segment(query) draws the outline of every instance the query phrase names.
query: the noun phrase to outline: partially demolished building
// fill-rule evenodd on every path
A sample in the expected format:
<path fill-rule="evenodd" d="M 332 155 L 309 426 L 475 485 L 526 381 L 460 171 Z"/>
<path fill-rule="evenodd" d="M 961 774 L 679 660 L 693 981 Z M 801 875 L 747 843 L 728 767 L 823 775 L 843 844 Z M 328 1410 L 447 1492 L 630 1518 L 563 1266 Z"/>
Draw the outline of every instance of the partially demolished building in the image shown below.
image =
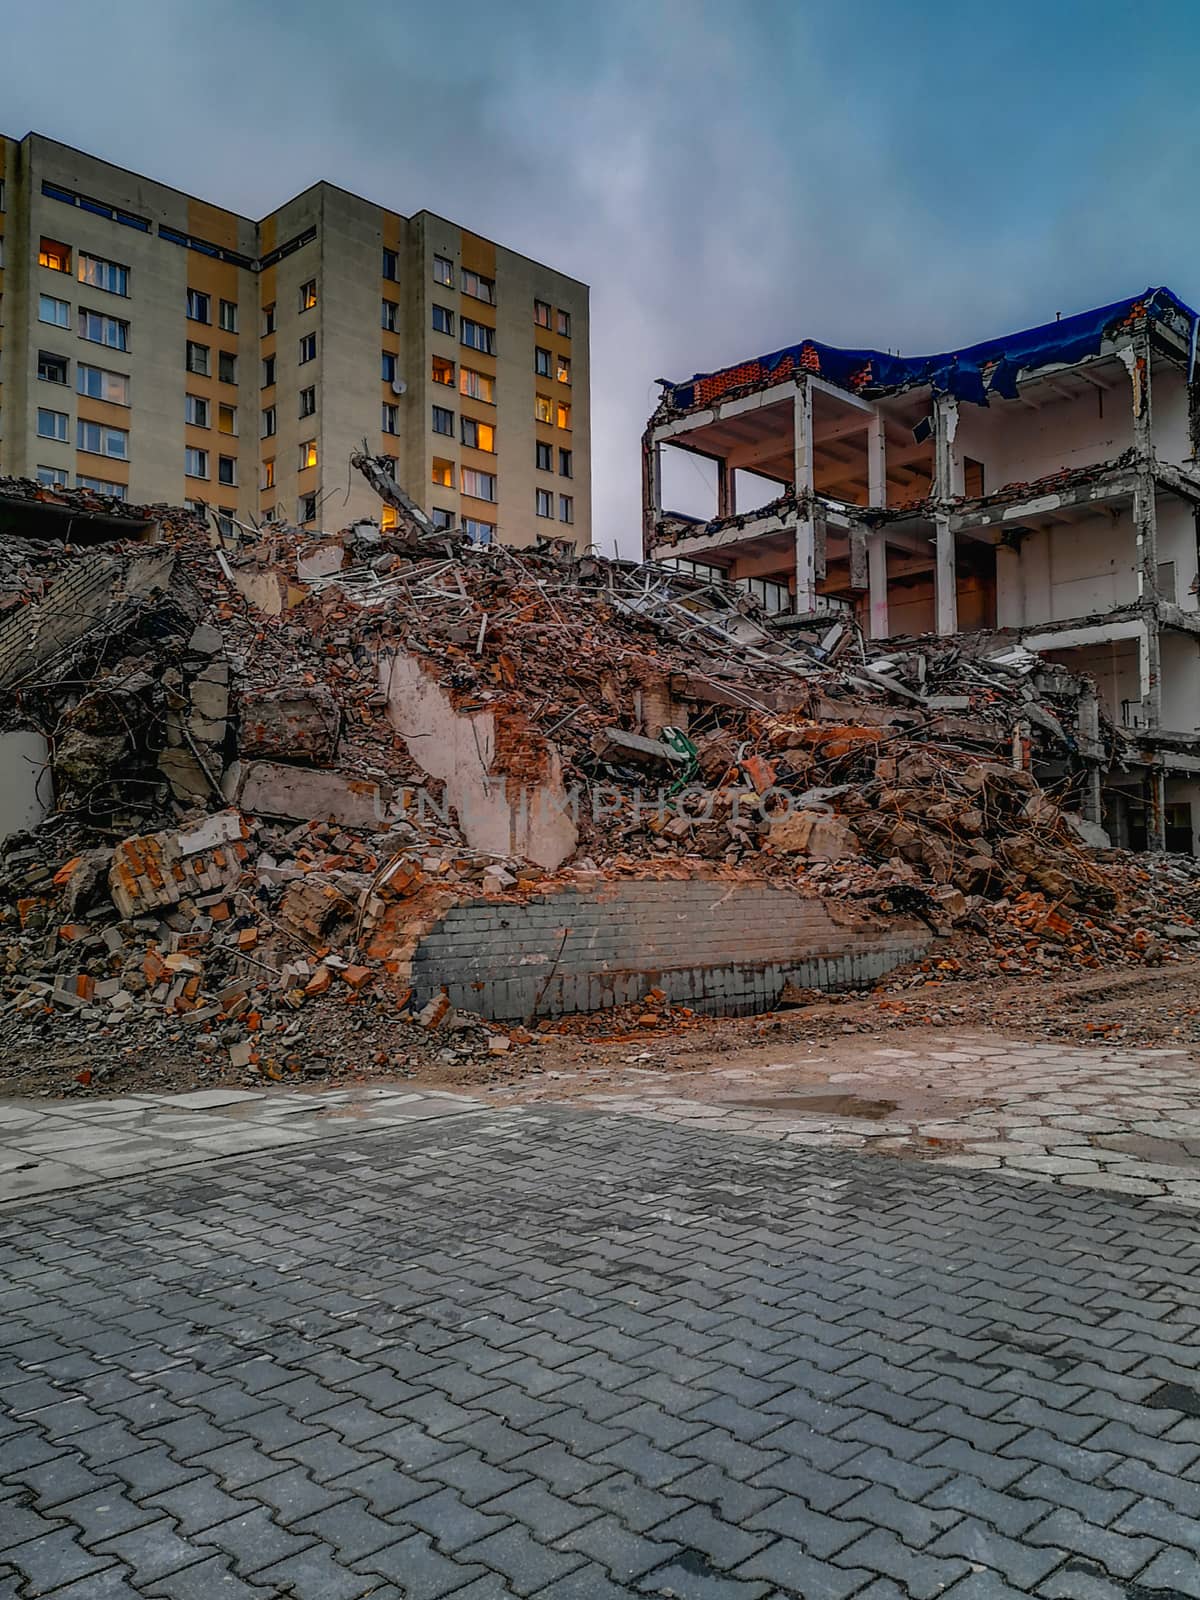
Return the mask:
<path fill-rule="evenodd" d="M 1023 645 L 1091 680 L 1115 733 L 1117 754 L 1085 808 L 1123 845 L 1200 852 L 1200 604 L 1196 550 L 1200 498 L 1200 386 L 1196 381 L 1196 315 L 1167 288 L 943 355 L 915 358 L 807 341 L 731 367 L 667 384 L 643 438 L 644 548 L 648 558 L 753 588 L 770 605 L 780 637 L 795 631 L 819 644 L 832 624 L 853 617 L 876 642 L 909 635 L 982 636 Z M 674 450 L 713 462 L 711 515 L 683 515 L 664 504 L 664 464 Z"/>

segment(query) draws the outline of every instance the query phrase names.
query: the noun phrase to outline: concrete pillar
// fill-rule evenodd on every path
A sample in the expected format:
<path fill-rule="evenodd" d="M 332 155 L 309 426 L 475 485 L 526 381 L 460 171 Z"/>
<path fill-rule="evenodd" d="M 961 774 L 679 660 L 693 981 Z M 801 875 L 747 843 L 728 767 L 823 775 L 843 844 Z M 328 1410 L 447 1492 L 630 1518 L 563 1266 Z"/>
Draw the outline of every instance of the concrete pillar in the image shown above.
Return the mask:
<path fill-rule="evenodd" d="M 656 525 L 662 513 L 661 447 L 648 433 L 643 436 L 642 457 L 643 519 L 643 555 L 649 556 L 656 534 Z"/>
<path fill-rule="evenodd" d="M 1148 330 L 1144 327 L 1136 332 L 1129 346 L 1120 352 L 1130 377 L 1136 471 L 1133 510 L 1139 600 L 1146 626 L 1143 705 L 1147 724 L 1152 730 L 1160 727 L 1162 706 L 1157 578 L 1158 562 L 1152 414 L 1151 354 Z"/>
<path fill-rule="evenodd" d="M 727 518 L 736 514 L 735 473 L 726 460 L 720 459 L 716 462 L 717 474 L 717 518 Z"/>
<path fill-rule="evenodd" d="M 795 610 L 800 614 L 815 611 L 817 604 L 816 579 L 816 533 L 813 510 L 812 396 L 807 380 L 798 381 L 794 404 L 794 491 L 799 505 L 795 537 Z"/>
<path fill-rule="evenodd" d="M 883 415 L 875 410 L 869 418 L 867 437 L 868 505 L 885 508 L 887 502 L 886 471 L 886 437 Z"/>
<path fill-rule="evenodd" d="M 885 639 L 889 631 L 887 560 L 885 530 L 881 528 L 872 531 L 868 539 L 868 575 L 870 618 L 870 638 L 875 639 Z"/>
<path fill-rule="evenodd" d="M 1165 773 L 1161 766 L 1150 770 L 1147 779 L 1147 847 L 1148 851 L 1163 852 L 1166 848 L 1165 783 Z"/>
<path fill-rule="evenodd" d="M 935 571 L 936 631 L 943 636 L 958 632 L 955 544 L 949 516 L 939 512 L 935 517 Z"/>
<path fill-rule="evenodd" d="M 962 474 L 961 457 L 955 446 L 958 417 L 958 402 L 950 396 L 938 395 L 935 401 L 933 498 L 936 506 L 935 517 L 936 557 L 935 564 L 936 628 L 940 635 L 956 634 L 958 628 L 955 543 L 950 521 L 948 504 L 953 496 L 962 492 Z"/>

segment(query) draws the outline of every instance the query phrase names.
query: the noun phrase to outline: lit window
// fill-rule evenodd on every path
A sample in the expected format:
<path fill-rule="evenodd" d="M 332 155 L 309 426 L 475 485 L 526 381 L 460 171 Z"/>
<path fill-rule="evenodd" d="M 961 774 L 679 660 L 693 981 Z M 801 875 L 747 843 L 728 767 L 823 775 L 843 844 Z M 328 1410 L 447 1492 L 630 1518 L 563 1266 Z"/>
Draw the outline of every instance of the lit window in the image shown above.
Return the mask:
<path fill-rule="evenodd" d="M 461 489 L 463 494 L 478 499 L 494 502 L 497 498 L 497 479 L 495 475 L 464 467 L 461 474 Z"/>
<path fill-rule="evenodd" d="M 310 386 L 300 390 L 299 403 L 299 416 L 304 417 L 315 414 L 316 408 L 316 391 L 315 386 Z"/>
<path fill-rule="evenodd" d="M 399 303 L 388 299 L 382 299 L 381 304 L 381 324 L 384 331 L 398 332 Z"/>
<path fill-rule="evenodd" d="M 433 382 L 453 387 L 455 380 L 455 363 L 434 354 L 431 361 L 431 374 Z"/>
<path fill-rule="evenodd" d="M 97 289 L 124 297 L 128 295 L 128 281 L 129 271 L 126 266 L 89 254 L 80 252 L 78 274 L 79 281 Z"/>
<path fill-rule="evenodd" d="M 553 423 L 554 417 L 554 403 L 549 397 L 538 394 L 535 397 L 535 419 L 540 422 Z"/>
<path fill-rule="evenodd" d="M 234 436 L 238 434 L 237 419 L 237 411 L 235 407 L 222 404 L 218 406 L 218 431 L 223 434 Z"/>
<path fill-rule="evenodd" d="M 556 368 L 557 381 L 568 385 L 571 381 L 570 359 L 560 354 L 557 359 Z"/>
<path fill-rule="evenodd" d="M 130 381 L 128 376 L 81 363 L 77 367 L 77 392 L 82 395 L 120 405 L 129 406 Z"/>
<path fill-rule="evenodd" d="M 209 475 L 208 470 L 208 454 L 206 450 L 189 447 L 185 449 L 185 472 L 187 476 L 206 479 Z"/>
<path fill-rule="evenodd" d="M 274 385 L 276 381 L 276 357 L 272 355 L 262 359 L 262 387 L 269 387 Z"/>
<path fill-rule="evenodd" d="M 310 333 L 301 338 L 299 342 L 299 364 L 304 364 L 315 359 L 317 352 L 317 339 L 315 333 Z"/>
<path fill-rule="evenodd" d="M 275 472 L 275 459 L 271 458 L 263 461 L 263 478 L 261 486 L 263 490 L 272 490 L 275 486 L 276 481 Z"/>
<path fill-rule="evenodd" d="M 209 403 L 206 398 L 190 394 L 186 394 L 185 399 L 185 419 L 188 424 L 206 429 L 209 425 Z"/>
<path fill-rule="evenodd" d="M 453 436 L 454 430 L 454 411 L 435 405 L 432 409 L 432 428 L 435 433 Z"/>
<path fill-rule="evenodd" d="M 238 333 L 238 307 L 236 303 L 221 298 L 219 305 L 219 326 L 223 332 Z"/>
<path fill-rule="evenodd" d="M 236 485 L 236 458 L 221 455 L 218 459 L 218 479 L 220 483 L 231 486 Z"/>
<path fill-rule="evenodd" d="M 548 329 L 551 325 L 551 305 L 535 298 L 533 306 L 534 321 L 536 325 Z"/>
<path fill-rule="evenodd" d="M 550 491 L 539 488 L 536 492 L 536 516 L 543 518 L 553 518 L 553 497 Z"/>
<path fill-rule="evenodd" d="M 81 308 L 79 315 L 79 334 L 84 339 L 124 351 L 128 350 L 129 323 L 125 321 Z"/>
<path fill-rule="evenodd" d="M 558 428 L 566 430 L 571 429 L 571 409 L 570 404 L 559 401 L 556 407 L 556 424 Z"/>
<path fill-rule="evenodd" d="M 381 431 L 388 434 L 395 435 L 399 430 L 398 426 L 399 412 L 398 406 L 389 402 L 383 402 L 381 408 Z"/>
<path fill-rule="evenodd" d="M 435 303 L 432 307 L 432 330 L 453 336 L 453 312 L 446 308 Z"/>
<path fill-rule="evenodd" d="M 464 517 L 462 527 L 464 532 L 470 537 L 473 542 L 483 546 L 490 545 L 494 540 L 496 529 L 494 524 Z"/>
<path fill-rule="evenodd" d="M 535 346 L 535 374 L 547 378 L 551 376 L 552 362 L 552 355 L 550 350 Z"/>
<path fill-rule="evenodd" d="M 317 444 L 315 440 L 309 440 L 302 443 L 299 448 L 299 469 L 303 470 L 317 466 Z"/>
<path fill-rule="evenodd" d="M 274 302 L 263 308 L 262 337 L 272 335 L 276 330 L 276 307 Z"/>
<path fill-rule="evenodd" d="M 76 475 L 76 486 L 118 500 L 124 501 L 127 497 L 128 490 L 126 485 L 79 474 Z"/>
<path fill-rule="evenodd" d="M 397 372 L 397 358 L 395 354 L 386 351 L 381 353 L 381 378 L 384 383 L 394 383 Z"/>
<path fill-rule="evenodd" d="M 495 285 L 494 280 L 482 276 L 475 272 L 464 269 L 462 275 L 462 293 L 490 304 L 495 304 Z"/>
<path fill-rule="evenodd" d="M 69 419 L 67 414 L 44 408 L 37 408 L 37 436 L 66 443 L 68 436 L 68 425 Z"/>
<path fill-rule="evenodd" d="M 218 376 L 220 381 L 235 384 L 237 380 L 237 357 L 229 351 L 218 351 Z"/>
<path fill-rule="evenodd" d="M 569 478 L 573 477 L 573 451 L 569 449 L 560 447 L 558 453 L 559 463 L 558 467 L 559 475 Z"/>
<path fill-rule="evenodd" d="M 302 525 L 315 520 L 317 513 L 317 495 L 315 491 L 300 496 L 298 503 L 298 520 Z"/>
<path fill-rule="evenodd" d="M 494 403 L 494 378 L 463 366 L 460 373 L 460 392 L 465 396 L 489 403 Z"/>
<path fill-rule="evenodd" d="M 398 257 L 395 251 L 386 248 L 382 249 L 382 263 L 381 272 L 383 278 L 394 281 L 398 280 Z"/>
<path fill-rule="evenodd" d="M 43 294 L 39 296 L 39 321 L 59 327 L 69 327 L 71 322 L 71 308 L 69 302 Z"/>
<path fill-rule="evenodd" d="M 454 467 L 450 461 L 438 458 L 434 458 L 432 465 L 431 478 L 432 483 L 441 487 L 454 488 Z"/>
<path fill-rule="evenodd" d="M 39 253 L 39 265 L 60 272 L 67 273 L 71 272 L 70 249 L 66 244 L 46 237 L 41 237 Z"/>
<path fill-rule="evenodd" d="M 572 524 L 574 520 L 574 501 L 572 496 L 559 495 L 559 522 L 567 524 Z"/>
<path fill-rule="evenodd" d="M 211 319 L 210 307 L 211 303 L 210 296 L 206 293 L 189 288 L 187 292 L 187 319 L 207 324 Z"/>
<path fill-rule="evenodd" d="M 557 313 L 556 328 L 558 335 L 569 338 L 571 335 L 571 317 L 569 312 L 560 309 Z"/>
<path fill-rule="evenodd" d="M 187 370 L 197 375 L 208 376 L 210 372 L 210 349 L 206 346 L 188 341 L 186 348 L 186 362 Z"/>
<path fill-rule="evenodd" d="M 398 510 L 394 506 L 386 505 L 382 507 L 380 524 L 382 532 L 393 532 L 398 528 L 399 524 Z"/>
<path fill-rule="evenodd" d="M 431 519 L 435 527 L 439 529 L 453 529 L 455 520 L 455 512 L 444 508 L 433 507 L 431 514 Z"/>
<path fill-rule="evenodd" d="M 68 383 L 68 359 L 45 351 L 39 351 L 37 373 L 39 380 L 64 385 Z"/>
<path fill-rule="evenodd" d="M 552 449 L 551 444 L 535 441 L 535 465 L 538 470 L 552 471 Z"/>
<path fill-rule="evenodd" d="M 304 312 L 315 307 L 317 303 L 317 280 L 313 278 L 308 280 L 301 285 L 299 291 L 299 312 Z"/>
<path fill-rule="evenodd" d="M 463 317 L 461 324 L 461 344 L 490 355 L 495 354 L 495 329 Z"/>
<path fill-rule="evenodd" d="M 69 475 L 66 469 L 62 468 L 39 465 L 36 470 L 37 481 L 44 486 L 51 487 L 66 487 L 69 483 Z"/>
<path fill-rule="evenodd" d="M 493 424 L 464 417 L 461 423 L 461 438 L 464 445 L 491 453 L 495 452 L 495 429 Z"/>
<path fill-rule="evenodd" d="M 433 278 L 436 283 L 446 286 L 452 286 L 454 281 L 454 272 L 452 260 L 436 254 L 433 259 Z"/>
<path fill-rule="evenodd" d="M 275 405 L 263 409 L 261 416 L 261 438 L 271 437 L 276 434 L 277 418 Z"/>

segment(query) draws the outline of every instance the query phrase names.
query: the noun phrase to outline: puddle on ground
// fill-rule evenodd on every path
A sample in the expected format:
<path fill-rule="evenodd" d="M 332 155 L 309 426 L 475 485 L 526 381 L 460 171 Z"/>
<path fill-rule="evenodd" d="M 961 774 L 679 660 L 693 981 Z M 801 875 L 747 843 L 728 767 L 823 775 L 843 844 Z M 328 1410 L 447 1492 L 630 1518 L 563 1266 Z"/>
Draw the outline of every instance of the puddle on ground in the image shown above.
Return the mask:
<path fill-rule="evenodd" d="M 784 1111 L 791 1110 L 837 1117 L 849 1117 L 873 1120 L 884 1120 L 897 1110 L 898 1102 L 885 1099 L 868 1099 L 852 1094 L 817 1094 L 808 1095 L 790 1095 L 786 1094 L 737 1099 L 730 1103 L 741 1107 Z"/>

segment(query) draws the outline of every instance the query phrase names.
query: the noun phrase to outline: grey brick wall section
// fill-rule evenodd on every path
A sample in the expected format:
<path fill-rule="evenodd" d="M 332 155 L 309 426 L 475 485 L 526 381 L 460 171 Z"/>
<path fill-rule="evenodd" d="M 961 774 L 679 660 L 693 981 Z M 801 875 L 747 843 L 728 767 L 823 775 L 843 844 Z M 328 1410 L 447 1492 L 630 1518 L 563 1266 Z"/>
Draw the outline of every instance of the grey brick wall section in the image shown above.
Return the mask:
<path fill-rule="evenodd" d="M 620 880 L 515 904 L 475 901 L 453 908 L 419 945 L 412 966 L 415 999 L 420 1005 L 444 987 L 455 1005 L 498 1020 L 520 1020 L 537 1008 L 537 1015 L 598 1010 L 639 1000 L 653 987 L 662 987 L 672 1002 L 713 1014 L 747 1014 L 772 1008 L 786 982 L 820 990 L 864 986 L 924 951 L 930 934 L 918 924 L 835 920 L 827 904 L 772 885 L 710 879 L 676 881 Z"/>

